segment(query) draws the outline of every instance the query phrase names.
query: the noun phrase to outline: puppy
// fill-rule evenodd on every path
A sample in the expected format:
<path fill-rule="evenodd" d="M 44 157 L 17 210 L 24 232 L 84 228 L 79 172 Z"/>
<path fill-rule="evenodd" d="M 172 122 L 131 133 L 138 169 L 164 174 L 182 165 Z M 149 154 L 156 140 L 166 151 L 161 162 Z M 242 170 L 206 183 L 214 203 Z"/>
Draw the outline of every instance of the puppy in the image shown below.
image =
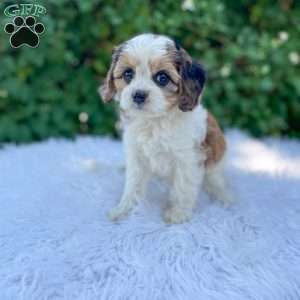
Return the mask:
<path fill-rule="evenodd" d="M 232 197 L 230 192 L 226 186 L 222 164 L 226 148 L 224 136 L 216 120 L 199 102 L 206 80 L 205 72 L 202 66 L 191 58 L 186 51 L 169 38 L 165 36 L 152 34 L 142 34 L 131 39 L 115 48 L 112 57 L 112 62 L 104 83 L 98 90 L 105 104 L 114 98 L 120 104 L 121 120 L 124 125 L 124 141 L 126 157 L 126 181 L 123 195 L 119 204 L 110 213 L 111 220 L 117 220 L 127 215 L 139 201 L 143 198 L 148 180 L 153 175 L 157 175 L 168 180 L 171 186 L 169 206 L 165 212 L 164 218 L 167 223 L 181 223 L 190 219 L 196 203 L 199 187 L 203 184 L 205 189 L 211 196 L 228 204 Z"/>

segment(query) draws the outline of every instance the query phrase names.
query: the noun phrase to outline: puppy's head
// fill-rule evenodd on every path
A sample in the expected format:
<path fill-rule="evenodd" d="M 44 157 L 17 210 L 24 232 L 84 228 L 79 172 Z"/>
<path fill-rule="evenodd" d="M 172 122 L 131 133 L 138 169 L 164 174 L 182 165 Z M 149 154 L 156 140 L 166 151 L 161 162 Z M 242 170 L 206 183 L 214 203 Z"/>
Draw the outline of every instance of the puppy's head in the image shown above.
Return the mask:
<path fill-rule="evenodd" d="M 182 111 L 190 111 L 197 105 L 199 97 L 203 89 L 206 78 L 205 73 L 201 65 L 195 62 L 187 53 L 184 49 L 177 45 L 174 41 L 167 37 L 153 34 L 142 34 L 115 48 L 112 58 L 112 62 L 104 83 L 99 89 L 100 94 L 104 102 L 108 102 L 114 98 L 120 102 L 121 109 L 126 111 L 132 116 L 146 115 L 151 116 L 158 116 L 167 112 L 172 108 L 177 107 Z"/>

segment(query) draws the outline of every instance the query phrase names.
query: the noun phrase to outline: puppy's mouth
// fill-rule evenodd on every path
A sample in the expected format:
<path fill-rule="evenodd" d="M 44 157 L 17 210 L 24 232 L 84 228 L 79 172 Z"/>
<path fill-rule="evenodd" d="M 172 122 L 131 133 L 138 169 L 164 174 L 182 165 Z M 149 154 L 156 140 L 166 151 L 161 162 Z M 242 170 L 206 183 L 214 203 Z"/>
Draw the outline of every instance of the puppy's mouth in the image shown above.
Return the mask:
<path fill-rule="evenodd" d="M 164 110 L 157 108 L 153 107 L 151 104 L 151 99 L 147 99 L 145 102 L 141 103 L 136 103 L 132 101 L 131 101 L 130 105 L 124 107 L 124 105 L 121 109 L 129 115 L 133 117 L 138 116 L 149 117 L 156 116 L 160 116 L 163 112 L 164 114 Z"/>
<path fill-rule="evenodd" d="M 138 103 L 133 103 L 133 108 L 137 110 L 144 110 L 146 105 L 146 103 L 136 104 Z"/>
<path fill-rule="evenodd" d="M 139 103 L 141 104 L 135 103 L 131 103 L 129 106 L 125 107 L 121 107 L 121 110 L 125 113 L 132 116 L 139 115 L 144 115 L 144 113 L 150 113 L 151 111 L 148 106 L 147 103 Z"/>

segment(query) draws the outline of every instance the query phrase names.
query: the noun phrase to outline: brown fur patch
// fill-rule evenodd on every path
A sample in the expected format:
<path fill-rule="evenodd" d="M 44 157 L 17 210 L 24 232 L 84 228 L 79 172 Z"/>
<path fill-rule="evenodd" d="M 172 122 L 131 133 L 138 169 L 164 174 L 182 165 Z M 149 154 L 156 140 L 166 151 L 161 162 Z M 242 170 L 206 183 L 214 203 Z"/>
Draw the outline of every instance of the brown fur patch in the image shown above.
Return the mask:
<path fill-rule="evenodd" d="M 221 160 L 224 155 L 226 148 L 226 142 L 224 136 L 224 135 L 218 124 L 216 120 L 211 113 L 208 112 L 207 121 L 207 132 L 206 137 L 202 145 L 205 151 L 207 156 L 205 161 L 205 165 L 208 167 L 216 163 Z"/>
<path fill-rule="evenodd" d="M 115 80 L 116 79 L 122 77 L 123 72 L 128 68 L 133 68 L 131 69 L 135 70 L 139 63 L 140 63 L 138 59 L 129 54 L 125 52 L 124 52 L 120 54 L 118 61 L 113 72 L 113 76 Z"/>
<path fill-rule="evenodd" d="M 139 63 L 138 59 L 124 52 L 120 56 L 116 65 L 113 72 L 113 78 L 116 89 L 118 91 L 122 90 L 127 84 L 126 83 L 123 79 L 122 76 L 125 70 L 131 67 L 134 71 Z"/>
<path fill-rule="evenodd" d="M 162 57 L 154 59 L 149 62 L 149 66 L 152 74 L 154 75 L 155 74 L 159 71 L 166 71 L 166 72 L 170 77 L 174 84 L 176 85 L 178 84 L 180 80 L 180 76 L 177 71 L 176 67 L 175 67 L 172 53 L 171 52 Z"/>
<path fill-rule="evenodd" d="M 178 95 L 179 85 L 180 79 L 181 79 L 179 74 L 174 63 L 174 56 L 173 52 L 168 50 L 167 54 L 161 57 L 153 59 L 149 62 L 149 67 L 152 75 L 156 75 L 155 74 L 160 71 L 163 71 L 167 73 L 171 79 L 169 83 L 166 87 L 162 88 L 166 101 L 170 104 L 170 108 L 178 104 Z"/>
<path fill-rule="evenodd" d="M 179 90 L 178 105 L 180 110 L 184 111 L 189 111 L 193 110 L 198 103 L 199 97 L 201 95 L 205 81 L 205 73 L 201 65 L 195 62 L 187 52 L 181 47 L 173 45 L 175 46 L 169 46 L 168 52 L 173 59 L 173 63 L 180 77 L 179 84 Z"/>

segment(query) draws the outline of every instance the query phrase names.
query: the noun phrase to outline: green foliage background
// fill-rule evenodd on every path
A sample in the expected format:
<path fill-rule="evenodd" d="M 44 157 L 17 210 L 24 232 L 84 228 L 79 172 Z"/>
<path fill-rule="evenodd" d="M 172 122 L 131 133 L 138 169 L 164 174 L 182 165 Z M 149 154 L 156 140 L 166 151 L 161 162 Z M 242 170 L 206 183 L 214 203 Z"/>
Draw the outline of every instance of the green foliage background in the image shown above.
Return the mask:
<path fill-rule="evenodd" d="M 45 24 L 46 30 L 42 36 L 39 47 L 35 49 L 24 47 L 12 49 L 9 44 L 9 36 L 0 29 L 0 142 L 26 142 L 60 136 L 70 137 L 79 133 L 116 135 L 115 123 L 116 119 L 115 106 L 102 104 L 97 93 L 97 87 L 108 69 L 112 47 L 138 33 L 151 32 L 166 34 L 176 38 L 194 57 L 199 59 L 206 67 L 209 79 L 203 99 L 205 105 L 211 109 L 223 126 L 244 128 L 255 135 L 281 135 L 300 136 L 300 76 L 298 59 L 300 52 L 300 2 L 291 0 L 261 0 L 257 1 L 247 0 L 212 0 L 194 1 L 194 10 L 182 10 L 182 1 L 171 0 L 157 1 L 121 0 L 117 1 L 107 0 L 49 0 L 34 2 L 46 6 L 48 14 L 38 19 Z M 78 121 L 80 112 L 88 112 L 89 118 L 86 123 Z M 2 14 L 0 19 L 2 28 L 10 19 Z M 5 1 L 0 4 L 1 13 L 8 4 L 16 3 L 11 1 Z"/>

